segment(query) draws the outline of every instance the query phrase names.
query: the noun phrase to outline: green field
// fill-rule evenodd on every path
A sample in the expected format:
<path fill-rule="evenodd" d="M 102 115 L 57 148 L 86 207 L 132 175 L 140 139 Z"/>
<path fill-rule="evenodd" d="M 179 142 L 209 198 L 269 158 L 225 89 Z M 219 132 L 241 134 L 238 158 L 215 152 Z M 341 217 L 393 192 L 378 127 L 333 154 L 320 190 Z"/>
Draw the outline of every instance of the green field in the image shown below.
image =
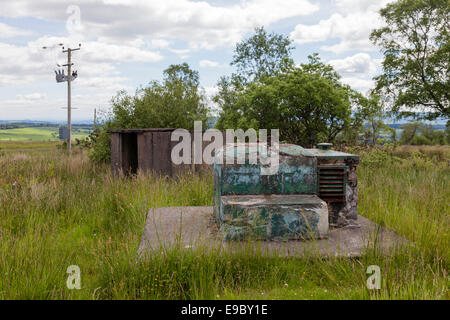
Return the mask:
<path fill-rule="evenodd" d="M 47 144 L 48 151 L 33 153 L 32 142 L 22 143 L 0 144 L 0 202 L 0 299 L 299 299 L 449 299 L 448 273 L 449 251 L 450 147 L 400 147 L 395 149 L 359 151 L 362 161 L 358 169 L 359 213 L 408 239 L 414 245 L 386 255 L 369 248 L 361 258 L 271 258 L 242 254 L 228 256 L 202 250 L 181 250 L 177 247 L 157 250 L 147 262 L 137 260 L 137 250 L 144 228 L 146 214 L 151 207 L 180 206 L 211 206 L 213 201 L 212 176 L 187 174 L 176 179 L 169 179 L 141 173 L 131 178 L 114 178 L 109 165 L 90 162 L 83 151 L 75 147 L 71 157 L 51 143 L 36 143 L 39 149 Z M 76 264 L 81 270 L 81 290 L 69 290 L 66 285 L 67 267 Z M 380 290 L 368 290 L 366 269 L 372 264 L 381 268 L 382 280 Z"/>
<path fill-rule="evenodd" d="M 0 129 L 0 140 L 3 141 L 59 141 L 58 134 L 59 136 L 59 127 L 55 126 L 49 127 L 28 127 L 9 129 Z M 90 129 L 74 127 L 72 130 L 72 138 L 73 140 L 77 138 L 79 139 L 84 138 L 90 133 Z"/>

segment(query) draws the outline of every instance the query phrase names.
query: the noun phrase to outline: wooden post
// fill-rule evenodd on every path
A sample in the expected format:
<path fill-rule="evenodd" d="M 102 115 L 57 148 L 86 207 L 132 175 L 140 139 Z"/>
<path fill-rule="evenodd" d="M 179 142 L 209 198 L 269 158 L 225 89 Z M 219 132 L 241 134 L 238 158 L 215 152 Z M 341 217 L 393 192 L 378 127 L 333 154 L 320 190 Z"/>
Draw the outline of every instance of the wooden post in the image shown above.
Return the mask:
<path fill-rule="evenodd" d="M 68 132 L 68 138 L 67 142 L 68 152 L 69 154 L 71 151 L 71 50 L 69 47 L 67 51 L 68 55 L 68 64 L 67 62 L 68 68 L 68 105 L 67 103 L 68 109 L 68 116 L 67 120 Z"/>
<path fill-rule="evenodd" d="M 71 151 L 71 79 L 72 75 L 71 68 L 72 65 L 71 58 L 72 51 L 80 50 L 80 48 L 73 49 L 69 48 L 67 50 L 63 50 L 63 52 L 68 54 L 68 61 L 66 65 L 63 65 L 68 67 L 68 81 L 67 79 L 68 87 L 68 102 L 67 106 L 68 110 L 68 119 L 67 123 L 68 131 L 68 138 L 67 143 L 68 151 L 69 155 Z"/>

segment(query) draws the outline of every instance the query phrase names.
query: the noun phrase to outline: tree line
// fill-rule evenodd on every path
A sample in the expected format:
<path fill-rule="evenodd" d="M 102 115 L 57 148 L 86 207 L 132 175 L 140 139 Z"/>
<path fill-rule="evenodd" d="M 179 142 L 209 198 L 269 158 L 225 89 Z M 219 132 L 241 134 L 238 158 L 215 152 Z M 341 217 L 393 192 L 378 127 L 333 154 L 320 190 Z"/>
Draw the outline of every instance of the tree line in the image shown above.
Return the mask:
<path fill-rule="evenodd" d="M 412 116 L 417 120 L 403 127 L 401 143 L 420 144 L 441 144 L 450 142 L 449 121 L 445 132 L 435 133 L 429 125 L 422 124 L 419 120 L 449 119 L 450 29 L 450 0 L 400 0 L 386 6 L 379 12 L 385 26 L 372 32 L 371 39 L 381 50 L 384 56 L 382 64 L 383 73 L 375 78 L 376 86 L 366 96 L 342 82 L 340 75 L 316 53 L 310 54 L 307 63 L 296 65 L 291 55 L 294 48 L 290 39 L 282 35 L 268 32 L 262 27 L 256 28 L 252 35 L 236 45 L 231 65 L 236 69 L 231 76 L 223 76 L 217 81 L 218 92 L 212 99 L 218 109 L 214 115 L 210 109 L 204 89 L 200 87 L 198 71 L 192 70 L 187 63 L 169 66 L 164 72 L 163 81 L 152 81 L 146 86 L 138 89 L 132 96 L 121 90 L 111 101 L 111 111 L 105 115 L 103 125 L 90 136 L 93 147 L 91 157 L 95 160 L 109 160 L 109 137 L 106 131 L 110 129 L 171 127 L 192 130 L 194 121 L 203 121 L 205 126 L 209 118 L 216 117 L 215 127 L 219 129 L 280 129 L 281 141 L 312 147 L 321 142 L 330 142 L 353 145 L 360 143 L 374 145 L 383 141 L 381 135 L 382 131 L 396 141 L 396 130 L 387 126 L 383 121 L 387 116 L 399 119 Z"/>

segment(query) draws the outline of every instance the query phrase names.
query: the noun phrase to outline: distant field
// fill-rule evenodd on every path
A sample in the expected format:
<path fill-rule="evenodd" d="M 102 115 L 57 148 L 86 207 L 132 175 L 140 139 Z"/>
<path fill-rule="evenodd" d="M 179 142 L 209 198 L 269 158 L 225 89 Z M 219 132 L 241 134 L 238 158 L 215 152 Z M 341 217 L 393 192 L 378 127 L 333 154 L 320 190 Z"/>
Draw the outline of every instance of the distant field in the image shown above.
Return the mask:
<path fill-rule="evenodd" d="M 28 127 L 9 129 L 4 129 L 0 130 L 0 141 L 59 141 L 59 127 L 54 126 L 52 127 Z M 72 139 L 78 138 L 79 139 L 86 137 L 90 133 L 90 129 L 86 128 L 72 128 Z"/>
<path fill-rule="evenodd" d="M 45 150 L 56 150 L 57 146 L 62 144 L 64 142 L 60 141 L 25 141 L 15 140 L 17 141 L 11 140 L 12 141 L 6 140 L 0 140 L 0 156 L 4 152 L 16 153 L 21 152 L 25 152 L 30 153 L 39 152 Z"/>

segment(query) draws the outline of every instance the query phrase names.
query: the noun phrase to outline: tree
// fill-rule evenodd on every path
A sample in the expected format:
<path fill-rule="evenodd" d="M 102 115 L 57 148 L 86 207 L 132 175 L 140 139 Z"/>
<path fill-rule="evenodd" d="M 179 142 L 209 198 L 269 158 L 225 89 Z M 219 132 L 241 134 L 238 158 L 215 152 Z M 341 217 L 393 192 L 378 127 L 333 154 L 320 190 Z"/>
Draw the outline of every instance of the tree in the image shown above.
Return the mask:
<path fill-rule="evenodd" d="M 310 147 L 319 142 L 331 141 L 350 123 L 352 90 L 339 82 L 339 75 L 328 65 L 323 64 L 317 54 L 309 57 L 309 63 L 296 67 L 292 67 L 288 70 L 270 77 L 264 77 L 259 81 L 250 83 L 238 96 L 234 102 L 229 104 L 229 108 L 223 111 L 220 115 L 218 126 L 221 129 L 229 128 L 280 129 L 280 138 L 285 141 Z"/>
<path fill-rule="evenodd" d="M 445 133 L 448 145 L 449 143 L 450 145 L 450 121 L 449 119 L 446 123 Z"/>
<path fill-rule="evenodd" d="M 449 40 L 450 24 L 450 5 L 449 0 L 400 0 L 390 4 L 380 11 L 381 16 L 387 26 L 372 31 L 371 40 L 383 49 L 384 57 L 383 66 L 384 74 L 375 78 L 377 83 L 376 87 L 377 91 L 391 97 L 393 101 L 393 111 L 401 116 L 411 115 L 411 111 L 419 109 L 425 112 L 422 118 L 433 119 L 441 116 L 450 117 L 449 101 L 450 93 L 449 77 L 450 73 L 450 44 Z M 407 110 L 405 113 L 400 110 Z"/>
<path fill-rule="evenodd" d="M 400 140 L 400 144 L 411 144 L 414 139 L 417 136 L 420 131 L 421 123 L 416 121 L 413 121 L 409 123 L 401 126 L 400 128 L 403 130 L 402 133 Z"/>
<path fill-rule="evenodd" d="M 171 65 L 163 72 L 166 85 L 170 86 L 173 85 L 181 85 L 185 88 L 195 91 L 199 88 L 199 75 L 198 71 L 191 70 L 187 63 L 182 63 L 184 64 Z"/>
<path fill-rule="evenodd" d="M 234 53 L 233 60 L 230 64 L 237 67 L 237 72 L 236 76 L 244 83 L 249 83 L 255 80 L 259 80 L 265 77 L 272 76 L 280 72 L 293 65 L 293 61 L 290 56 L 293 47 L 292 42 L 288 37 L 274 33 L 268 34 L 263 27 L 255 28 L 255 33 L 247 39 L 237 44 Z"/>
<path fill-rule="evenodd" d="M 147 87 L 138 89 L 133 97 L 122 91 L 117 94 L 112 100 L 112 115 L 111 120 L 116 127 L 125 128 L 162 128 L 166 127 L 177 128 L 193 129 L 195 120 L 206 120 L 208 110 L 204 102 L 204 94 L 199 88 L 199 79 L 198 72 L 190 69 L 188 65 L 186 63 L 179 65 L 172 65 L 164 71 L 164 79 L 162 83 L 155 81 L 151 81 Z"/>
<path fill-rule="evenodd" d="M 134 95 L 129 95 L 124 91 L 119 91 L 111 100 L 111 111 L 107 118 L 101 131 L 97 133 L 97 136 L 92 155 L 93 160 L 108 160 L 109 156 L 109 136 L 105 130 L 112 129 L 143 128 L 184 128 L 190 130 L 194 129 L 194 121 L 207 121 L 208 109 L 206 105 L 204 92 L 199 87 L 199 77 L 198 72 L 191 69 L 186 63 L 180 65 L 172 65 L 164 71 L 164 78 L 162 82 L 152 81 L 146 87 L 138 89 Z"/>
<path fill-rule="evenodd" d="M 443 145 L 447 143 L 444 131 L 435 130 L 432 124 L 426 124 L 416 121 L 412 121 L 400 127 L 403 129 L 402 135 L 400 141 L 401 144 L 422 145 Z"/>
<path fill-rule="evenodd" d="M 233 59 L 231 65 L 236 66 L 237 72 L 232 74 L 231 77 L 221 77 L 217 84 L 218 92 L 212 99 L 218 106 L 221 111 L 221 115 L 216 126 L 219 128 L 227 128 L 227 124 L 233 123 L 237 124 L 242 115 L 237 108 L 236 102 L 239 96 L 245 88 L 253 82 L 260 81 L 265 78 L 274 76 L 279 73 L 290 68 L 293 64 L 290 54 L 293 48 L 291 40 L 287 37 L 274 33 L 268 34 L 263 27 L 255 28 L 254 34 L 245 40 L 237 44 L 234 53 Z"/>
<path fill-rule="evenodd" d="M 446 138 L 445 132 L 440 130 L 436 130 L 432 124 L 423 124 L 421 127 L 421 136 L 425 137 L 432 145 L 444 145 L 447 143 Z"/>
<path fill-rule="evenodd" d="M 364 100 L 362 110 L 364 122 L 362 129 L 363 135 L 365 139 L 365 143 L 375 146 L 378 142 L 380 135 L 383 131 L 390 133 L 391 137 L 395 142 L 395 138 L 396 133 L 395 129 L 391 128 L 385 124 L 383 120 L 386 116 L 384 103 L 380 96 L 373 94 L 371 94 L 368 98 Z"/>
<path fill-rule="evenodd" d="M 244 88 L 241 84 L 236 77 L 221 77 L 217 84 L 218 89 L 218 93 L 213 97 L 213 101 L 218 105 L 219 109 L 220 116 L 215 126 L 223 130 L 228 129 L 227 125 L 231 123 L 238 123 L 239 119 L 242 115 L 239 110 L 236 103 L 238 99 Z"/>

